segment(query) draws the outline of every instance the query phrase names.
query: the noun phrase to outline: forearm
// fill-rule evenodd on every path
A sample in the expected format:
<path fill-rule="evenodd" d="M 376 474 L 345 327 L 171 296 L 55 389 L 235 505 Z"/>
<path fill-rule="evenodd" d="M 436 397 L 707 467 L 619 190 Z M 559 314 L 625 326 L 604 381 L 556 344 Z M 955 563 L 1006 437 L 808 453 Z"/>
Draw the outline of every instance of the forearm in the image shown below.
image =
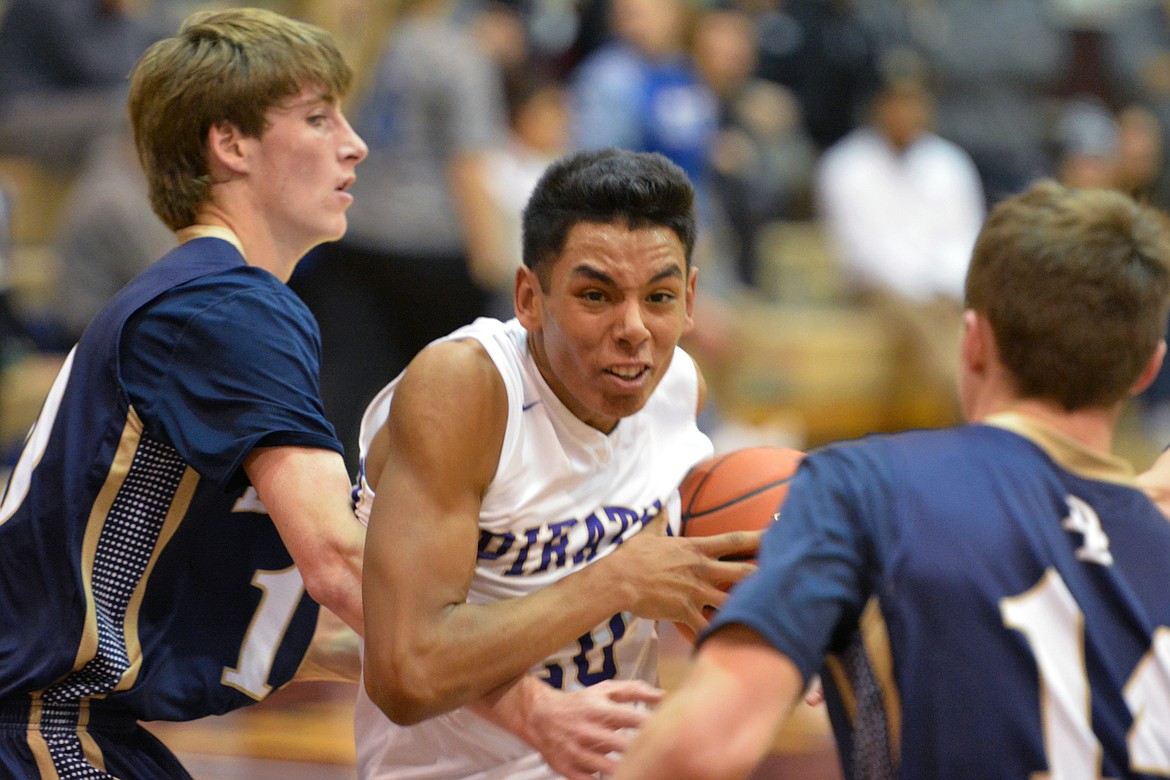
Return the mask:
<path fill-rule="evenodd" d="M 373 616 L 372 621 L 385 627 L 385 631 L 371 636 L 367 643 L 366 684 L 370 696 L 397 723 L 413 723 L 476 701 L 526 674 L 541 661 L 633 604 L 611 562 L 604 558 L 565 579 L 524 596 L 485 604 L 457 603 L 449 605 L 436 620 L 416 620 L 413 615 L 397 613 L 395 618 Z M 395 625 L 424 625 L 420 631 L 394 631 Z M 369 608 L 372 616 L 379 607 L 371 601 Z"/>
<path fill-rule="evenodd" d="M 736 533 L 699 539 L 685 539 L 665 536 L 666 516 L 662 514 L 612 552 L 554 583 L 521 597 L 474 605 L 467 600 L 472 574 L 457 562 L 443 563 L 404 551 L 423 547 L 381 544 L 374 540 L 367 546 L 366 592 L 367 618 L 367 692 L 395 722 L 412 723 L 468 703 L 519 676 L 618 613 L 629 612 L 645 619 L 683 622 L 697 632 L 707 626 L 704 605 L 719 605 L 727 596 L 721 585 L 738 581 L 755 569 L 752 563 L 719 560 L 726 556 L 755 555 L 760 533 Z M 474 556 L 474 526 L 454 549 L 465 545 Z M 460 525 L 453 525 L 448 536 L 459 533 Z"/>
<path fill-rule="evenodd" d="M 528 720 L 536 697 L 541 694 L 544 684 L 531 675 L 523 675 L 501 686 L 467 705 L 475 713 L 512 734 L 528 741 Z"/>
<path fill-rule="evenodd" d="M 673 780 L 747 777 L 773 744 L 779 727 L 796 703 L 804 682 L 791 660 L 772 650 L 747 629 L 735 626 L 723 630 L 704 645 L 680 687 L 672 693 L 636 737 L 619 768 L 614 780 L 626 778 Z"/>
<path fill-rule="evenodd" d="M 306 583 L 306 589 L 318 604 L 331 611 L 360 636 L 364 636 L 364 614 L 361 589 L 362 577 L 362 551 L 365 535 L 363 527 L 354 519 L 353 527 L 342 528 L 312 557 L 312 561 L 301 566 Z"/>
<path fill-rule="evenodd" d="M 364 632 L 364 623 L 361 591 L 365 529 L 353 514 L 349 501 L 350 484 L 341 456 L 331 451 L 294 447 L 275 447 L 258 449 L 245 461 L 245 468 L 292 558 L 299 568 L 309 595 L 360 634 Z"/>

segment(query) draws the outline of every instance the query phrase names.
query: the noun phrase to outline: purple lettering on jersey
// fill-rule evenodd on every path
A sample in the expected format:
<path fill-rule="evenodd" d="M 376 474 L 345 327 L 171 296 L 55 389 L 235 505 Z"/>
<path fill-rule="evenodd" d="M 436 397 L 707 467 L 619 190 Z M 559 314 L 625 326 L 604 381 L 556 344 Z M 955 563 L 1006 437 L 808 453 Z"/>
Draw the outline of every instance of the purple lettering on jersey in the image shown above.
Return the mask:
<path fill-rule="evenodd" d="M 555 556 L 556 562 L 553 568 L 560 568 L 566 565 L 567 559 L 567 547 L 569 539 L 567 531 L 579 522 L 575 519 L 549 524 L 548 528 L 552 536 L 543 546 L 540 566 L 535 572 L 547 571 Z"/>
<path fill-rule="evenodd" d="M 485 560 L 496 560 L 509 552 L 515 540 L 514 535 L 510 533 L 496 534 L 481 529 L 477 558 Z"/>
<path fill-rule="evenodd" d="M 587 531 L 587 539 L 584 545 L 574 555 L 573 562 L 578 565 L 586 561 L 591 561 L 597 554 L 599 547 L 605 536 L 605 526 L 596 513 L 592 513 L 584 520 Z"/>
<path fill-rule="evenodd" d="M 495 533 L 480 529 L 478 560 L 498 562 L 499 568 L 508 567 L 501 574 L 508 577 L 531 575 L 589 562 L 639 531 L 655 518 L 662 509 L 663 501 L 658 499 L 648 506 L 637 508 L 618 506 L 602 506 L 582 519 L 569 518 L 514 532 Z"/>
<path fill-rule="evenodd" d="M 515 576 L 523 574 L 523 567 L 527 560 L 529 551 L 535 543 L 543 527 L 526 529 L 525 534 L 525 545 L 518 551 L 516 559 L 510 569 L 504 574 L 507 576 Z"/>
<path fill-rule="evenodd" d="M 614 524 L 620 524 L 619 530 L 614 534 L 615 540 L 615 544 L 619 544 L 623 541 L 627 531 L 631 526 L 632 523 L 636 523 L 641 515 L 637 511 L 624 507 L 614 507 L 605 507 L 605 512 L 609 521 Z"/>

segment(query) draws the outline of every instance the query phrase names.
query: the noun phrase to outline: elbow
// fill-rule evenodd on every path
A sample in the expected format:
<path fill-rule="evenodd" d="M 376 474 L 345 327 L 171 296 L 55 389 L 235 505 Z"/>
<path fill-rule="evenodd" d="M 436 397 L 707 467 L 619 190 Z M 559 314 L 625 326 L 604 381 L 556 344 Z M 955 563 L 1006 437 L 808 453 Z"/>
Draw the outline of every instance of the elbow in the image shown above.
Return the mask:
<path fill-rule="evenodd" d="M 363 616 L 361 601 L 361 588 L 359 576 L 338 557 L 333 563 L 316 565 L 311 567 L 301 567 L 305 590 L 316 603 L 337 615 L 359 634 L 364 635 Z"/>
<path fill-rule="evenodd" d="M 364 670 L 365 691 L 371 700 L 390 720 L 401 726 L 411 726 L 456 708 L 463 703 L 452 692 L 441 686 L 444 675 L 427 671 L 416 664 L 405 664 L 373 658 L 367 644 L 367 655 Z"/>
<path fill-rule="evenodd" d="M 427 719 L 429 710 L 425 699 L 409 696 L 402 692 L 399 686 L 389 685 L 377 679 L 374 675 L 365 674 L 365 691 L 373 703 L 394 723 L 401 726 L 409 726 L 417 724 Z"/>

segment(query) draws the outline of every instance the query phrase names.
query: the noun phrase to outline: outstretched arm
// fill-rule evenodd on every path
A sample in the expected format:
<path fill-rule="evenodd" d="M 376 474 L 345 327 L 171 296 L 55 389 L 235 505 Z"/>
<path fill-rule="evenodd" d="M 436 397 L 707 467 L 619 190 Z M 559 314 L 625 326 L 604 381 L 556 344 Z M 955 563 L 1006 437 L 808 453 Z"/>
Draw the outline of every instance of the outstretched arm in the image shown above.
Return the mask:
<path fill-rule="evenodd" d="M 747 777 L 773 743 L 780 726 L 796 704 L 805 686 L 796 665 L 748 628 L 734 625 L 722 628 L 705 641 L 679 688 L 670 695 L 634 740 L 614 776 L 615 780 L 656 780 L 726 779 Z"/>

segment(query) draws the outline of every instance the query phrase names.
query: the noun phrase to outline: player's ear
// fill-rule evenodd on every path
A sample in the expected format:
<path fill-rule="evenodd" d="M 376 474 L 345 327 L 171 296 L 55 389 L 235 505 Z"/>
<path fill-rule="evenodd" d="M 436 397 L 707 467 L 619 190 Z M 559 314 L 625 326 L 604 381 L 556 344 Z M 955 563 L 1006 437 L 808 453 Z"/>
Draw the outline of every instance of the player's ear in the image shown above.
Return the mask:
<path fill-rule="evenodd" d="M 695 298 L 698 269 L 692 265 L 688 271 L 685 292 L 685 303 L 686 323 L 684 333 L 689 333 L 693 327 Z"/>
<path fill-rule="evenodd" d="M 987 342 L 991 335 L 990 330 L 985 319 L 973 310 L 968 309 L 963 313 L 964 330 L 960 350 L 960 357 L 964 369 L 976 375 L 981 374 L 986 370 L 989 355 Z"/>
<path fill-rule="evenodd" d="M 517 271 L 514 292 L 514 307 L 517 318 L 525 329 L 531 332 L 539 330 L 542 319 L 543 293 L 539 279 L 533 270 L 522 264 Z"/>
<path fill-rule="evenodd" d="M 1135 396 L 1149 387 L 1158 374 L 1162 366 L 1167 350 L 1167 345 L 1165 339 L 1159 341 L 1157 347 L 1138 379 L 1130 388 L 1130 395 Z"/>
<path fill-rule="evenodd" d="M 241 173 L 246 172 L 247 168 L 243 133 L 232 123 L 223 121 L 213 125 L 208 132 L 208 161 L 213 181 L 218 181 L 221 177 L 214 176 L 216 171 L 225 169 L 234 173 Z"/>

